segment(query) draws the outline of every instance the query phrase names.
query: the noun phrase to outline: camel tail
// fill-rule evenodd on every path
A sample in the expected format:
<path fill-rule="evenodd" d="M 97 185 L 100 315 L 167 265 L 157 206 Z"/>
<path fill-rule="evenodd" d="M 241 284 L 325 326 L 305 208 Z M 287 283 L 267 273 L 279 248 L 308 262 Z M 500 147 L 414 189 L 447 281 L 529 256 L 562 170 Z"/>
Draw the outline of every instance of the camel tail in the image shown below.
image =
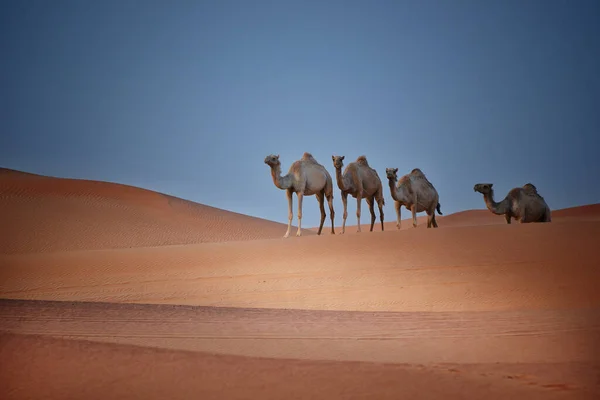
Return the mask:
<path fill-rule="evenodd" d="M 380 196 L 382 201 L 382 205 L 385 205 L 385 197 L 383 193 L 383 186 L 381 183 L 378 191 L 379 195 Z M 376 171 L 375 172 L 375 174 L 377 175 L 378 179 L 379 177 Z"/>
<path fill-rule="evenodd" d="M 439 214 L 439 215 L 443 215 L 441 211 L 441 206 L 439 202 L 436 207 L 436 209 Z"/>

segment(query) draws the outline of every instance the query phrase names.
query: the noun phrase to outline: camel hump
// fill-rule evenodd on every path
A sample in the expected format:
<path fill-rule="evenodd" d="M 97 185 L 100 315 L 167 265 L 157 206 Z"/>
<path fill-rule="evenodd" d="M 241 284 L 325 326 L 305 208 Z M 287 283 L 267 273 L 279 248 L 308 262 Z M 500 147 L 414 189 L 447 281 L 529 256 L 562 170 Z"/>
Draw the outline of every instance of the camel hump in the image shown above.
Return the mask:
<path fill-rule="evenodd" d="M 303 157 L 302 155 L 302 160 L 306 160 L 314 162 L 316 162 L 316 160 L 311 153 L 307 152 L 304 152 Z"/>
<path fill-rule="evenodd" d="M 433 185 L 427 178 L 423 172 L 418 168 L 414 168 L 411 172 L 410 175 L 412 178 L 417 180 L 423 182 L 432 189 L 435 189 Z"/>
<path fill-rule="evenodd" d="M 365 155 L 362 155 L 358 157 L 355 162 L 360 165 L 369 166 L 367 159 Z"/>
<path fill-rule="evenodd" d="M 536 186 L 531 183 L 528 183 L 523 186 L 524 191 L 528 194 L 532 195 L 534 194 L 538 194 Z"/>
<path fill-rule="evenodd" d="M 423 172 L 418 168 L 414 168 L 411 172 L 411 176 L 412 175 L 419 177 L 425 178 L 425 176 Z"/>

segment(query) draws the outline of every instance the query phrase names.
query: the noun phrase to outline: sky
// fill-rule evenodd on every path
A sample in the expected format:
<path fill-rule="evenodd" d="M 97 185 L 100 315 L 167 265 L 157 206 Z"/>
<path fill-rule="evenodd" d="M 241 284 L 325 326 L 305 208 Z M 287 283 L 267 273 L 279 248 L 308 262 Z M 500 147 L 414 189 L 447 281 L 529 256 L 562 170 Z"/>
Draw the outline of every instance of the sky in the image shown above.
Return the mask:
<path fill-rule="evenodd" d="M 279 153 L 283 172 L 307 150 L 328 170 L 334 180 L 336 226 L 341 224 L 342 206 L 331 155 L 344 155 L 347 163 L 364 154 L 383 180 L 386 222 L 396 218 L 384 168 L 399 168 L 399 175 L 419 167 L 438 190 L 443 214 L 484 207 L 482 195 L 473 191 L 475 182 L 493 183 L 499 200 L 512 188 L 532 181 L 552 209 L 600 202 L 600 3 L 596 0 L 411 1 L 291 0 L 201 0 L 5 1 L 0 2 L 0 166 L 45 175 L 117 182 L 154 190 L 228 210 L 287 223 L 286 193 L 274 186 L 264 157 Z M 315 196 L 304 199 L 303 227 L 318 225 L 320 213 Z M 348 200 L 348 224 L 356 223 L 356 200 Z M 361 223 L 369 222 L 368 209 L 363 201 Z M 297 201 L 294 195 L 294 226 Z M 403 207 L 403 219 L 410 215 Z"/>

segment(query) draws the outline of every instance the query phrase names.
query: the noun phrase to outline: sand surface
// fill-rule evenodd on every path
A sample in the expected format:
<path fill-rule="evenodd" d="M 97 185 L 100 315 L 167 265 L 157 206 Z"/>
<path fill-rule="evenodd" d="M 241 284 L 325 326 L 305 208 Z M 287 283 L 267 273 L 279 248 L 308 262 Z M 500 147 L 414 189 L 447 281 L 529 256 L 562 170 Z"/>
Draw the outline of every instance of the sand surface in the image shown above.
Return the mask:
<path fill-rule="evenodd" d="M 356 226 L 347 225 L 347 235 L 316 235 L 308 229 L 306 237 L 281 239 L 285 225 L 224 211 L 141 189 L 108 183 L 51 178 L 1 169 L 0 173 L 0 399 L 50 398 L 154 398 L 277 399 L 281 398 L 542 399 L 591 399 L 600 397 L 600 265 L 596 255 L 600 236 L 600 204 L 553 211 L 553 224 L 505 224 L 503 218 L 479 209 L 438 217 L 439 229 L 426 229 L 422 215 L 416 230 L 407 219 L 399 232 L 394 221 L 386 223 L 386 233 L 377 224 L 374 232 L 355 233 Z"/>

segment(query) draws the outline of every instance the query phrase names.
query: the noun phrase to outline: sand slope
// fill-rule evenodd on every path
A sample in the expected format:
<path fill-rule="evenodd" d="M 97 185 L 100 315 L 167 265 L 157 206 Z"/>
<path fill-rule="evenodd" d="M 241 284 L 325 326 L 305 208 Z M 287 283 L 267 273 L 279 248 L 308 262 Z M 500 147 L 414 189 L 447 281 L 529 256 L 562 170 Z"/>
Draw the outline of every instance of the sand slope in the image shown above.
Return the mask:
<path fill-rule="evenodd" d="M 286 226 L 212 208 L 142 189 L 108 183 L 51 178 L 0 169 L 0 241 L 0 399 L 52 398 L 206 398 L 439 399 L 592 399 L 600 397 L 600 270 L 595 250 L 600 236 L 600 204 L 554 211 L 552 224 L 510 224 L 486 210 L 470 210 L 438 218 L 440 229 L 426 229 L 423 215 L 416 230 L 405 220 L 401 232 L 389 221 L 385 231 L 354 233 L 356 227 L 347 226 L 347 234 L 281 239 Z"/>
<path fill-rule="evenodd" d="M 143 247 L 178 244 L 246 240 L 266 238 L 280 238 L 285 232 L 287 225 L 243 215 L 207 206 L 159 193 L 130 186 L 104 182 L 47 177 L 0 168 L 0 208 L 2 215 L 2 227 L 0 231 L 0 254 L 62 251 L 70 250 Z M 310 230 L 305 230 L 307 235 L 313 234 Z"/>
<path fill-rule="evenodd" d="M 588 309 L 560 310 L 449 312 L 368 312 L 255 309 L 97 303 L 77 303 L 1 300 L 0 315 L 4 322 L 3 330 L 17 334 L 30 334 L 181 350 L 198 351 L 259 357 L 413 364 L 453 363 L 460 364 L 513 363 L 553 363 L 594 362 L 600 350 L 600 316 L 597 311 Z M 515 346 L 519 348 L 518 352 L 509 351 Z"/>
<path fill-rule="evenodd" d="M 143 393 L 145 398 L 179 398 L 201 394 L 210 398 L 223 398 L 222 390 L 230 398 L 395 398 L 401 393 L 419 399 L 484 397 L 488 398 L 549 399 L 593 399 L 600 395 L 598 352 L 600 340 L 600 319 L 597 311 L 588 310 L 496 312 L 373 313 L 251 309 L 122 304 L 20 301 L 0 301 L 0 316 L 5 334 L 0 334 L 0 377 L 5 384 L 2 398 L 25 398 L 43 393 L 52 398 L 71 396 L 126 398 L 129 392 Z"/>
<path fill-rule="evenodd" d="M 556 381 L 540 380 L 534 373 L 546 374 L 543 365 L 488 366 L 480 370 L 467 365 L 458 369 L 453 365 L 429 366 L 431 367 L 349 362 L 325 362 L 298 360 L 281 360 L 184 352 L 97 343 L 68 341 L 41 337 L 1 335 L 0 359 L 7 362 L 0 364 L 0 376 L 5 378 L 2 389 L 5 399 L 46 398 L 127 399 L 131 398 L 158 399 L 259 399 L 441 399 L 479 398 L 481 394 L 487 399 L 593 399 L 595 394 L 587 383 L 596 371 L 590 371 L 587 365 L 571 365 L 568 370 L 561 365 L 554 367 Z M 578 380 L 585 382 L 580 386 L 568 383 L 575 373 L 580 373 Z M 504 372 L 507 367 L 522 372 L 511 375 Z M 33 365 L 26 360 L 36 360 Z"/>
<path fill-rule="evenodd" d="M 184 304 L 192 305 L 343 310 L 431 311 L 504 310 L 592 307 L 600 305 L 600 291 L 596 290 L 600 275 L 595 249 L 600 235 L 600 223 L 592 221 L 549 224 L 523 224 L 463 227 L 318 236 L 300 238 L 158 247 L 142 249 L 122 249 L 5 256 L 0 256 L 0 268 L 3 278 L 0 284 L 0 294 L 2 298 Z"/>

